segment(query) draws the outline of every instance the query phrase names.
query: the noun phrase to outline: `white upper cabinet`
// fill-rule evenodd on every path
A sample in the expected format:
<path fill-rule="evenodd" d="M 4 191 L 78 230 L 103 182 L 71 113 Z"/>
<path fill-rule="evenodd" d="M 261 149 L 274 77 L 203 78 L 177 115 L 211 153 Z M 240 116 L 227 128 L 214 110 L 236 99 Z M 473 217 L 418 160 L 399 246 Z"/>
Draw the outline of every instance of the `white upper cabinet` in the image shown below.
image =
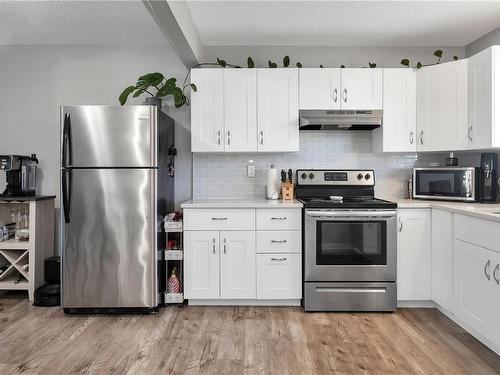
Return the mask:
<path fill-rule="evenodd" d="M 467 143 L 468 115 L 467 72 L 467 60 L 460 60 L 422 68 L 417 71 L 417 147 L 418 151 L 437 151 L 458 150 L 466 148 Z"/>
<path fill-rule="evenodd" d="M 193 69 L 191 72 L 191 80 L 198 88 L 197 92 L 192 92 L 191 99 L 191 148 L 193 152 L 219 152 L 224 151 L 224 123 L 223 78 L 224 69 Z"/>
<path fill-rule="evenodd" d="M 258 151 L 269 152 L 299 151 L 299 129 L 298 106 L 298 69 L 294 68 L 276 68 L 274 69 L 257 69 L 258 142 Z"/>
<path fill-rule="evenodd" d="M 226 69 L 192 69 L 191 80 L 199 89 L 191 95 L 191 112 L 192 152 L 294 152 L 299 150 L 298 95 L 298 68 L 277 69 Z"/>
<path fill-rule="evenodd" d="M 315 109 L 332 110 L 341 108 L 340 92 L 341 86 L 341 69 L 337 68 L 303 68 L 299 70 L 299 90 L 300 94 L 299 105 L 299 109 Z"/>
<path fill-rule="evenodd" d="M 500 98 L 497 92 L 497 88 L 500 89 L 500 77 L 498 77 L 500 70 L 500 46 L 493 46 L 469 58 L 468 65 L 468 89 L 469 111 L 469 126 L 466 139 L 468 148 L 476 149 L 500 146 L 500 120 L 496 113 L 495 108 L 500 108 Z"/>
<path fill-rule="evenodd" d="M 383 76 L 382 69 L 373 68 L 356 68 L 354 69 L 341 69 L 341 108 L 353 110 L 382 109 L 383 105 L 382 98 L 382 78 Z"/>
<path fill-rule="evenodd" d="M 431 300 L 431 222 L 429 209 L 398 209 L 397 257 L 397 299 L 401 301 L 410 300 Z"/>
<path fill-rule="evenodd" d="M 224 142 L 226 151 L 234 151 L 247 152 L 256 151 L 257 147 L 257 102 L 256 83 L 257 75 L 255 69 L 224 69 L 224 76 Z"/>
<path fill-rule="evenodd" d="M 384 105 L 383 122 L 382 126 L 373 131 L 373 150 L 376 152 L 416 152 L 416 72 L 412 69 L 390 68 L 388 69 L 383 69 L 383 101 Z"/>

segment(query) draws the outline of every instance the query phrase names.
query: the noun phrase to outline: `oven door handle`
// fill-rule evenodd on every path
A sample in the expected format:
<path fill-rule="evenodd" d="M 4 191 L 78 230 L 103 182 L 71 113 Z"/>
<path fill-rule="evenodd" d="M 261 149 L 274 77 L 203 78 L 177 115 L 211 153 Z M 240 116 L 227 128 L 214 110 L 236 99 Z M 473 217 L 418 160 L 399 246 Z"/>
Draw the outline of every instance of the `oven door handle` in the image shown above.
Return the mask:
<path fill-rule="evenodd" d="M 361 211 L 339 212 L 330 212 L 310 211 L 306 211 L 306 216 L 314 218 L 374 218 L 372 217 L 381 218 L 391 218 L 396 216 L 396 211 L 385 211 L 381 212 L 373 211 L 374 212 L 368 211 Z"/>

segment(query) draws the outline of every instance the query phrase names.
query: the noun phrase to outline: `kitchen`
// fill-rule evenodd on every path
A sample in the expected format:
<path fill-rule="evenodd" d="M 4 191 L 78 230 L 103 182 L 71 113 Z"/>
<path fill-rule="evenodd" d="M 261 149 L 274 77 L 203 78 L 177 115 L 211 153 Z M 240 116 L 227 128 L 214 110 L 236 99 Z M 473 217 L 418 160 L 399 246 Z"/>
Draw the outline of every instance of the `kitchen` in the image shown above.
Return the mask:
<path fill-rule="evenodd" d="M 0 343 L 0 370 L 12 374 L 28 368 L 33 372 L 182 372 L 364 373 L 498 373 L 500 367 L 498 303 L 500 251 L 495 236 L 500 220 L 500 204 L 479 202 L 499 199 L 495 187 L 499 141 L 496 115 L 498 50 L 498 5 L 487 1 L 483 12 L 467 2 L 450 4 L 343 2 L 304 4 L 209 2 L 125 2 L 118 11 L 112 2 L 51 5 L 72 14 L 74 24 L 89 33 L 71 33 L 52 11 L 40 3 L 0 4 L 13 17 L 22 5 L 25 17 L 40 13 L 54 24 L 26 35 L 13 33 L 0 47 L 0 55 L 8 68 L 0 72 L 7 88 L 0 101 L 6 117 L 1 136 L 1 155 L 36 155 L 39 161 L 37 195 L 55 196 L 53 221 L 53 253 L 62 255 L 62 307 L 36 307 L 22 291 L 0 294 L 3 316 Z M 164 226 L 166 240 L 158 239 L 158 258 L 147 257 L 150 268 L 134 266 L 124 271 L 112 256 L 100 258 L 103 266 L 89 269 L 94 277 L 73 278 L 86 270 L 78 260 L 70 265 L 72 243 L 87 266 L 120 243 L 119 237 L 92 251 L 75 238 L 98 244 L 99 231 L 80 229 L 73 238 L 66 222 L 92 217 L 120 235 L 125 212 L 131 220 L 140 206 L 132 201 L 140 183 L 123 179 L 120 189 L 132 192 L 128 205 L 115 199 L 104 173 L 78 179 L 91 169 L 138 168 L 132 161 L 142 148 L 122 149 L 112 164 L 97 164 L 99 152 L 85 153 L 80 146 L 95 145 L 86 130 L 122 125 L 106 138 L 105 146 L 144 145 L 144 137 L 132 137 L 136 123 L 162 126 L 163 111 L 175 122 L 174 142 L 160 142 L 156 151 L 158 171 L 167 173 L 150 187 L 159 194 L 165 181 L 174 187 L 165 189 L 174 196 L 156 221 Z M 394 20 L 372 38 L 366 28 L 361 41 L 355 39 L 355 23 L 340 35 L 331 28 L 313 41 L 306 28 L 325 21 L 319 16 L 349 9 L 363 15 L 388 12 L 438 14 L 453 33 L 437 37 L 437 26 L 425 18 L 411 25 L 427 27 L 430 34 L 391 40 L 399 23 Z M 162 72 L 182 84 L 188 72 L 187 102 L 177 108 L 170 97 L 163 99 L 162 112 L 142 93 L 134 98 L 131 91 L 124 107 L 118 107 L 118 96 L 131 80 L 148 72 Z M 156 281 L 167 291 L 162 302 L 150 289 L 147 302 L 134 291 L 153 285 L 137 281 L 156 267 L 156 258 L 168 264 Z M 18 75 L 47 91 L 28 107 L 19 104 Z M 222 28 L 248 24 L 244 14 L 260 12 L 262 25 L 251 33 L 224 32 Z M 285 170 L 285 183 L 292 168 L 293 200 L 265 199 L 280 194 L 280 170 Z M 111 15 L 141 26 L 145 35 L 105 27 L 116 22 Z M 136 315 L 137 311 L 118 311 L 135 298 L 156 314 Z M 265 14 L 283 19 L 282 34 L 268 34 Z M 101 120 L 112 111 L 121 112 L 146 109 L 120 122 Z M 305 18 L 301 36 L 286 35 L 299 13 Z M 468 28 L 459 25 L 443 14 L 469 16 Z M 60 157 L 60 145 L 69 151 L 64 139 L 71 139 L 72 161 Z M 93 181 L 99 181 L 107 199 L 96 199 Z M 164 28 L 168 13 L 181 27 Z M 93 27 L 78 24 L 83 14 Z M 1 218 L 9 218 L 10 209 L 2 208 Z M 150 239 L 133 237 L 143 247 Z M 88 105 L 114 105 L 113 110 Z M 189 69 L 207 61 L 211 66 Z M 135 39 L 125 42 L 120 32 Z"/>

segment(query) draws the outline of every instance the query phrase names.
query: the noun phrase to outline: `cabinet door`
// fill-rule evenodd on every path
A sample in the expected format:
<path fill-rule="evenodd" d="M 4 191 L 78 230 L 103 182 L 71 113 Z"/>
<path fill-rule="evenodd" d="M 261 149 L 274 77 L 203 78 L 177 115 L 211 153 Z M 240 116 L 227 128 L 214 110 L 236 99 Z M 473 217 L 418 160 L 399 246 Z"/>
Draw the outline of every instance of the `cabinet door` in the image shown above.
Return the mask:
<path fill-rule="evenodd" d="M 405 69 L 395 68 L 395 69 L 383 69 L 383 105 L 384 109 L 383 118 L 383 125 L 379 128 L 375 129 L 373 139 L 380 143 L 377 145 L 374 144 L 374 149 L 378 149 L 384 152 L 416 152 L 416 73 L 411 69 Z"/>
<path fill-rule="evenodd" d="M 397 255 L 397 288 L 398 300 L 431 300 L 431 236 L 430 232 L 431 226 L 429 209 L 400 209 L 398 212 L 398 226 L 397 246 L 398 250 Z"/>
<path fill-rule="evenodd" d="M 453 222 L 452 213 L 435 209 L 432 209 L 432 231 L 432 299 L 441 306 L 451 312 L 453 312 Z"/>
<path fill-rule="evenodd" d="M 225 151 L 231 151 L 246 152 L 257 151 L 257 107 L 256 78 L 257 74 L 255 69 L 226 69 L 224 72 L 224 116 L 225 132 L 224 137 Z"/>
<path fill-rule="evenodd" d="M 302 281 L 301 254 L 257 254 L 257 299 L 298 299 L 302 298 Z"/>
<path fill-rule="evenodd" d="M 494 68 L 493 64 L 494 58 L 494 52 L 497 48 L 491 47 L 469 58 L 468 65 L 468 86 L 469 116 L 469 126 L 467 134 L 467 142 L 469 148 L 481 148 L 492 147 L 492 138 L 494 122 L 493 98 L 494 92 Z"/>
<path fill-rule="evenodd" d="M 255 231 L 220 231 L 221 261 L 221 298 L 226 299 L 256 299 L 256 258 Z"/>
<path fill-rule="evenodd" d="M 495 318 L 494 325 L 495 329 L 494 336 L 494 343 L 500 348 L 500 254 L 496 253 L 493 259 L 493 265 L 492 277 L 493 285 L 492 298 L 495 304 Z"/>
<path fill-rule="evenodd" d="M 457 317 L 473 329 L 483 336 L 491 340 L 494 339 L 495 300 L 494 285 L 492 274 L 495 266 L 494 261 L 496 253 L 487 249 L 470 243 L 455 239 L 454 244 L 454 265 L 455 313 Z"/>
<path fill-rule="evenodd" d="M 223 103 L 223 69 L 193 69 L 191 72 L 191 82 L 197 85 L 197 91 L 191 93 L 191 146 L 192 152 L 219 152 L 224 151 L 224 126 Z"/>
<path fill-rule="evenodd" d="M 258 151 L 267 152 L 295 151 L 299 150 L 298 94 L 298 69 L 292 68 L 281 69 L 277 68 L 275 69 L 257 69 L 258 115 Z"/>
<path fill-rule="evenodd" d="M 461 60 L 422 68 L 417 73 L 417 149 L 423 151 L 437 151 L 458 150 L 466 148 L 467 143 L 468 115 L 467 74 L 467 60 Z"/>
<path fill-rule="evenodd" d="M 357 68 L 355 69 L 341 69 L 341 108 L 344 109 L 361 110 L 378 109 L 382 109 L 382 78 L 383 76 L 382 69 L 375 69 Z"/>
<path fill-rule="evenodd" d="M 303 68 L 299 70 L 299 93 L 300 97 L 299 104 L 299 109 L 340 109 L 340 69 L 336 68 Z"/>
<path fill-rule="evenodd" d="M 191 299 L 219 299 L 219 231 L 184 231 L 185 262 L 185 278 L 184 282 L 185 288 L 186 298 Z"/>

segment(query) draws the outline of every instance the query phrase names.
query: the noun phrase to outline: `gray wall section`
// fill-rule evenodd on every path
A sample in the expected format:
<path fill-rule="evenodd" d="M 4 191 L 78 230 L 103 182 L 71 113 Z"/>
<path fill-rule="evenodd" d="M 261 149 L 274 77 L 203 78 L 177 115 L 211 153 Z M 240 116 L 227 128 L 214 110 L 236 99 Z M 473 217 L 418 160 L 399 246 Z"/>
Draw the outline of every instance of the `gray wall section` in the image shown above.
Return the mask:
<path fill-rule="evenodd" d="M 159 71 L 183 80 L 186 70 L 170 47 L 112 46 L 101 47 L 95 46 L 0 46 L 0 81 L 2 88 L 0 92 L 0 154 L 22 154 L 36 153 L 40 161 L 40 170 L 39 193 L 44 194 L 55 194 L 59 197 L 59 106 L 65 104 L 118 104 L 118 97 L 122 89 L 130 84 L 134 84 L 138 76 L 151 71 Z M 192 156 L 190 148 L 190 108 L 175 110 L 165 104 L 164 108 L 176 121 L 176 142 L 179 153 L 176 168 L 176 199 L 177 203 L 190 199 L 192 194 Z M 0 190 L 4 187 L 4 176 L 0 176 Z M 130 103 L 140 104 L 143 99 L 138 98 Z M 59 198 L 55 204 L 59 208 Z"/>
<path fill-rule="evenodd" d="M 493 45 L 500 45 L 500 27 L 496 29 L 476 40 L 465 47 L 465 52 L 467 58 Z"/>
<path fill-rule="evenodd" d="M 267 67 L 269 59 L 281 66 L 283 57 L 289 55 L 294 66 L 298 60 L 306 67 L 319 67 L 320 63 L 327 67 L 339 67 L 342 63 L 348 67 L 360 67 L 367 66 L 369 62 L 375 62 L 378 67 L 401 67 L 400 62 L 403 58 L 408 58 L 413 66 L 419 61 L 423 63 L 433 63 L 437 60 L 433 55 L 434 50 L 441 48 L 444 52 L 443 62 L 450 61 L 454 55 L 462 59 L 465 55 L 465 47 L 339 47 L 317 46 L 303 47 L 244 46 L 232 47 L 204 47 L 202 61 L 215 61 L 217 57 L 224 58 L 228 62 L 245 66 L 248 55 L 252 57 L 257 67 Z"/>

